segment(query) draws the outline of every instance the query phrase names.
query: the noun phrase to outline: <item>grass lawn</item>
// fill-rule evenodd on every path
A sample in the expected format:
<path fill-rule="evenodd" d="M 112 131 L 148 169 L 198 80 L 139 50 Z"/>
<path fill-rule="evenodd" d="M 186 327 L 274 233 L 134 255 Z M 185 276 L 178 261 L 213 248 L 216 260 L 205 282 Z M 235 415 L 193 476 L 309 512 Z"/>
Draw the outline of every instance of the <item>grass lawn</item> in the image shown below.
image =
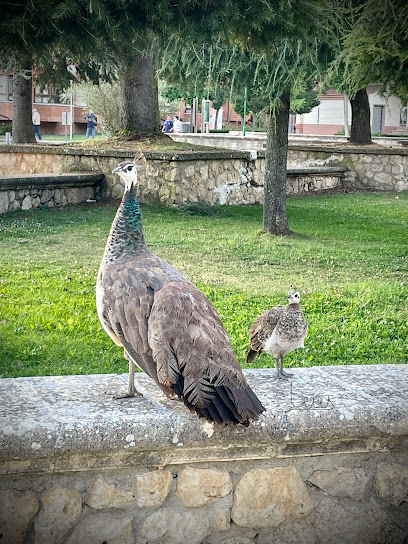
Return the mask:
<path fill-rule="evenodd" d="M 285 238 L 261 234 L 262 207 L 224 207 L 225 216 L 185 216 L 175 209 L 150 206 L 143 206 L 146 239 L 154 252 L 178 268 L 211 298 L 226 326 L 239 359 L 243 363 L 248 340 L 247 331 L 254 318 L 272 305 L 284 305 L 289 287 L 296 286 L 302 292 L 302 306 L 310 327 L 305 350 L 295 351 L 286 357 L 286 366 L 334 365 L 408 362 L 408 242 L 408 194 L 348 194 L 288 199 L 288 214 L 293 236 Z M 59 209 L 9 213 L 0 217 L 0 377 L 89 373 L 127 372 L 127 364 L 120 348 L 114 345 L 99 325 L 95 307 L 94 286 L 97 271 L 116 206 L 87 204 Z M 273 366 L 272 358 L 263 354 L 254 366 Z"/>

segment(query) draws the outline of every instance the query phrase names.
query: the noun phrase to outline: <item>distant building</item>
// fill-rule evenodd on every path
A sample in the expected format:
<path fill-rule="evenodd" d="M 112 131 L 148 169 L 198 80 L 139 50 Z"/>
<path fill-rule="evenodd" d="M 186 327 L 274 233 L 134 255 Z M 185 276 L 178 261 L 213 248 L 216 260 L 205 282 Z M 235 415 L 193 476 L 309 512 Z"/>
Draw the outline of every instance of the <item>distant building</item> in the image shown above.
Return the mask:
<path fill-rule="evenodd" d="M 62 113 L 71 111 L 70 100 L 68 103 L 63 101 L 60 95 L 61 91 L 53 87 L 47 87 L 43 90 L 37 85 L 33 90 L 33 95 L 32 102 L 35 106 L 40 114 L 41 118 L 41 132 L 47 134 L 65 134 L 65 128 L 62 124 Z M 13 75 L 7 75 L 0 71 L 0 122 L 11 125 L 13 112 L 12 103 L 12 97 Z M 86 122 L 84 119 L 84 111 L 85 105 L 80 94 L 76 93 L 73 99 L 73 133 L 85 133 L 86 127 Z"/>
<path fill-rule="evenodd" d="M 320 97 L 320 105 L 315 107 L 309 114 L 296 115 L 295 133 L 308 134 L 335 135 L 335 133 L 344 131 L 344 107 L 343 96 L 334 90 L 330 90 L 324 95 Z M 379 94 L 380 85 L 369 85 L 367 89 L 370 106 L 370 116 L 371 130 L 373 134 L 381 133 L 386 134 L 408 134 L 407 115 L 407 105 L 402 103 L 397 97 L 391 96 L 386 99 Z M 351 106 L 348 102 L 348 112 L 349 126 L 351 122 Z"/>
<path fill-rule="evenodd" d="M 226 126 L 233 127 L 242 127 L 242 116 L 235 111 L 231 102 L 227 101 L 218 111 L 211 106 L 210 109 L 210 129 L 220 129 Z M 179 111 L 175 113 L 179 116 L 182 121 L 189 121 L 191 116 L 191 105 L 186 103 L 185 101 L 181 101 L 179 107 Z M 197 119 L 198 125 L 200 128 L 202 119 L 201 104 L 199 101 L 199 109 Z M 248 119 L 252 116 L 248 113 L 247 118 Z"/>

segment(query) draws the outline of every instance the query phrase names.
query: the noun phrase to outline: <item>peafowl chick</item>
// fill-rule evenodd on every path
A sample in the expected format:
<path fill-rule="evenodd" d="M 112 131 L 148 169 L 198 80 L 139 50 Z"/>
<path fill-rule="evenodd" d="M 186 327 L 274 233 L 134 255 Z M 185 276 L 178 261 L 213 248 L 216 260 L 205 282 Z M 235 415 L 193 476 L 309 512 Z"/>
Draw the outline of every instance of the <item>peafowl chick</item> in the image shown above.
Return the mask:
<path fill-rule="evenodd" d="M 249 331 L 250 339 L 250 345 L 246 359 L 246 364 L 251 364 L 257 355 L 264 351 L 275 357 L 277 379 L 286 379 L 292 375 L 283 371 L 283 364 L 284 356 L 294 350 L 300 348 L 304 348 L 304 341 L 307 335 L 308 327 L 302 311 L 300 307 L 300 293 L 296 290 L 290 290 L 288 296 L 289 304 L 285 307 L 274 307 L 263 314 L 257 317 Z"/>
<path fill-rule="evenodd" d="M 226 331 L 215 309 L 207 297 L 177 270 L 150 251 L 145 242 L 143 231 L 142 216 L 136 193 L 137 171 L 135 162 L 125 161 L 112 171 L 119 175 L 125 183 L 123 198 L 112 225 L 98 275 L 96 291 L 98 316 L 106 332 L 115 343 L 124 347 L 125 357 L 129 362 L 129 387 L 126 396 L 138 395 L 134 385 L 135 364 L 149 375 L 169 398 L 178 397 L 194 413 L 210 422 L 221 424 L 241 424 L 248 426 L 251 420 L 256 420 L 265 409 L 246 381 Z"/>

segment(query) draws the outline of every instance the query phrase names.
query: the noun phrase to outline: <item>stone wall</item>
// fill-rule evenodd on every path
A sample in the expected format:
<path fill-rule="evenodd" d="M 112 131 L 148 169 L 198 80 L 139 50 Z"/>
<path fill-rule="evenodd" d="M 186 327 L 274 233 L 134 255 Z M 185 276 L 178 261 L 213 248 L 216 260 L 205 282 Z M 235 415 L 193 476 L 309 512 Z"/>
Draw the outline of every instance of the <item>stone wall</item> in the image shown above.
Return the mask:
<path fill-rule="evenodd" d="M 104 176 L 100 174 L 66 174 L 64 175 L 56 175 L 0 176 L 0 213 L 18 210 L 26 210 L 35 209 L 39 207 L 46 207 L 63 206 L 67 204 L 76 204 L 91 199 L 97 199 L 101 197 L 102 191 L 102 183 Z"/>
<path fill-rule="evenodd" d="M 408 365 L 375 365 L 360 367 L 319 367 L 293 370 L 292 382 L 276 383 L 270 369 L 246 371 L 247 378 L 268 411 L 249 427 L 221 427 L 201 422 L 179 402 L 167 400 L 146 375 L 137 374 L 137 388 L 144 396 L 120 401 L 112 399 L 112 393 L 126 386 L 127 375 L 103 375 L 4 379 L 0 381 L 0 539 L 9 544 L 239 544 L 406 544 L 408 537 Z"/>
<path fill-rule="evenodd" d="M 139 171 L 139 190 L 141 202 L 159 201 L 165 204 L 179 204 L 189 201 L 203 201 L 213 204 L 226 204 L 233 205 L 262 203 L 265 162 L 264 152 L 216 150 L 206 152 L 178 152 L 170 153 L 146 152 L 147 163 Z M 288 178 L 287 191 L 289 195 L 323 191 L 337 188 L 342 185 L 360 189 L 369 189 L 381 191 L 397 191 L 408 190 L 408 149 L 365 148 L 301 145 L 291 145 L 288 154 Z M 105 176 L 104 196 L 116 199 L 121 197 L 123 189 L 120 179 L 112 174 L 112 170 L 121 160 L 133 158 L 134 153 L 127 151 L 104 151 L 59 147 L 1 145 L 0 150 L 0 175 L 11 175 L 74 172 L 102 172 Z"/>
<path fill-rule="evenodd" d="M 348 170 L 350 175 L 343 182 L 358 189 L 370 189 L 378 191 L 399 191 L 408 190 L 408 150 L 401 147 L 400 138 L 395 140 L 374 138 L 374 141 L 383 146 L 376 145 L 363 147 L 359 146 L 344 145 L 345 137 L 337 137 L 339 141 L 335 143 L 330 142 L 326 145 L 316 142 L 312 144 L 299 141 L 307 136 L 301 135 L 289 136 L 288 168 L 321 167 L 342 165 Z M 226 135 L 222 134 L 211 134 L 207 135 L 195 134 L 183 134 L 171 135 L 174 140 L 229 149 L 256 150 L 262 154 L 265 147 L 266 133 L 250 133 L 244 138 L 241 133 L 231 133 Z M 336 137 L 330 137 L 333 141 Z"/>
<path fill-rule="evenodd" d="M 146 153 L 147 162 L 139 171 L 139 193 L 141 202 L 148 203 L 159 201 L 167 205 L 184 203 L 190 201 L 202 201 L 213 204 L 241 205 L 262 203 L 265 166 L 265 158 L 251 152 L 210 151 L 191 153 Z M 36 148 L 32 146 L 24 146 L 25 153 L 11 151 L 18 146 L 0 146 L 0 175 L 31 175 L 47 172 L 59 175 L 63 172 L 103 172 L 106 180 L 104 188 L 105 196 L 115 199 L 122 198 L 123 186 L 119 177 L 112 174 L 112 170 L 121 160 L 134 158 L 134 153 L 121 151 L 97 152 L 71 148 Z M 333 189 L 342 185 L 345 169 L 341 167 L 289 169 L 287 189 L 288 194 L 300 194 Z"/>
<path fill-rule="evenodd" d="M 329 148 L 322 146 L 292 146 L 288 154 L 288 168 L 306 167 L 345 166 L 348 170 L 348 176 L 344 183 L 357 189 L 383 191 L 403 191 L 408 190 L 408 150 L 401 148 L 358 147 L 340 146 Z"/>

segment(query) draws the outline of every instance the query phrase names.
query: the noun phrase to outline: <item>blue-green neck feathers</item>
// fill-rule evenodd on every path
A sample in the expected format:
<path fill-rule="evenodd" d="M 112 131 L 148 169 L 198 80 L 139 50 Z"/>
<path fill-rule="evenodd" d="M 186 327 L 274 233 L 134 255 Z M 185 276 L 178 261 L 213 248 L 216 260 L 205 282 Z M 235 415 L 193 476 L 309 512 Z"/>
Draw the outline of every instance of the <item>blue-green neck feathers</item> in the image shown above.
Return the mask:
<path fill-rule="evenodd" d="M 112 225 L 106 248 L 105 254 L 108 260 L 115 260 L 128 253 L 133 254 L 137 253 L 141 248 L 145 246 L 142 221 L 142 215 L 134 188 L 125 192 L 123 198 Z"/>

